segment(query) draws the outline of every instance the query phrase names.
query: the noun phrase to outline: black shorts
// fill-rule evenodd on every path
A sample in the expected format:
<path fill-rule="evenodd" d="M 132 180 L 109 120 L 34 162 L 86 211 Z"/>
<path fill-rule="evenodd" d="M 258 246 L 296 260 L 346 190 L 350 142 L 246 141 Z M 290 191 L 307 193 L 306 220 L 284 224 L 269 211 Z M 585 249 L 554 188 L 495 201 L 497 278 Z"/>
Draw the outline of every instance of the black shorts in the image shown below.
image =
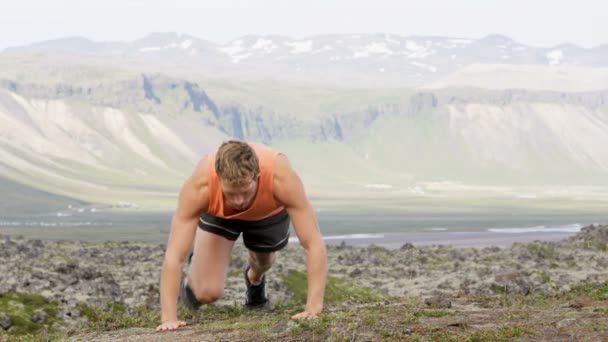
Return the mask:
<path fill-rule="evenodd" d="M 243 233 L 243 240 L 246 247 L 251 250 L 257 252 L 274 252 L 283 248 L 287 245 L 289 237 L 290 217 L 285 209 L 277 214 L 261 220 L 255 221 L 250 221 L 220 218 L 203 212 L 200 217 L 198 227 L 205 231 L 219 235 L 229 240 L 234 241 Z"/>

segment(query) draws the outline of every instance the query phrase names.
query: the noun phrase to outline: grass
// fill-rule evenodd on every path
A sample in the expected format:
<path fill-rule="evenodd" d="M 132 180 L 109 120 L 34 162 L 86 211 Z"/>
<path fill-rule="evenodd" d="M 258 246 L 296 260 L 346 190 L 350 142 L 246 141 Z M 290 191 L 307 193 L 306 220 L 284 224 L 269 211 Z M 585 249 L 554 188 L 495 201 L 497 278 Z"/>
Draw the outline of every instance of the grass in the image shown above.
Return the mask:
<path fill-rule="evenodd" d="M 292 321 L 288 318 L 302 309 L 305 301 L 306 275 L 302 272 L 291 270 L 284 275 L 284 281 L 292 295 L 291 300 L 276 304 L 272 310 L 251 312 L 240 305 L 206 305 L 197 311 L 180 310 L 179 317 L 187 321 L 192 331 L 203 339 L 258 341 L 278 340 L 289 341 L 341 341 L 364 340 L 403 341 L 508 341 L 520 338 L 567 338 L 574 332 L 583 340 L 597 340 L 598 336 L 608 336 L 608 330 L 603 323 L 608 310 L 608 282 L 578 286 L 566 293 L 555 295 L 532 294 L 528 295 L 471 296 L 453 299 L 463 305 L 447 309 L 431 309 L 418 297 L 385 297 L 370 289 L 356 286 L 343 279 L 328 278 L 325 309 L 318 319 L 310 321 Z M 80 304 L 78 308 L 82 316 L 88 317 L 88 323 L 80 329 L 61 333 L 54 332 L 50 329 L 30 328 L 26 334 L 16 335 L 11 330 L 11 338 L 19 341 L 79 338 L 86 340 L 87 333 L 101 334 L 105 331 L 124 331 L 127 339 L 132 334 L 149 334 L 149 339 L 157 338 L 152 331 L 159 324 L 159 310 L 150 311 L 144 308 L 129 311 L 124 305 L 111 304 L 104 310 Z M 5 295 L 0 298 L 0 307 L 6 309 L 9 301 L 16 302 L 11 306 L 35 307 L 48 306 L 49 310 L 56 310 L 56 305 L 37 296 L 25 295 Z M 579 297 L 591 298 L 592 302 L 583 310 L 568 308 L 562 304 Z M 555 324 L 565 318 L 575 318 L 574 323 L 561 330 Z M 134 331 L 128 328 L 144 328 Z"/>
<path fill-rule="evenodd" d="M 537 258 L 547 260 L 552 260 L 556 258 L 557 252 L 554 245 L 547 243 L 534 242 L 526 244 L 526 248 L 536 256 Z"/>
<path fill-rule="evenodd" d="M 96 307 L 91 307 L 81 302 L 77 307 L 81 315 L 86 317 L 89 323 L 86 328 L 90 330 L 113 330 L 127 328 L 137 326 L 142 326 L 151 327 L 160 320 L 160 312 L 148 310 L 142 307 L 137 309 L 130 313 L 125 306 L 117 303 L 113 303 L 109 304 L 107 309 L 103 310 Z"/>
<path fill-rule="evenodd" d="M 332 277 L 328 277 L 325 292 L 325 305 L 334 305 L 348 303 L 365 303 L 376 302 L 384 298 L 381 294 L 366 288 L 356 286 L 345 280 Z M 305 273 L 293 270 L 289 270 L 283 277 L 283 283 L 287 285 L 288 290 L 292 295 L 292 303 L 304 304 L 306 300 L 307 278 Z"/>
<path fill-rule="evenodd" d="M 8 330 L 0 329 L 0 340 L 3 340 L 3 336 L 11 336 L 25 338 L 33 338 L 33 336 L 42 336 L 46 335 L 53 330 L 52 325 L 58 321 L 57 316 L 58 304 L 35 294 L 15 293 L 0 294 L 0 319 L 6 315 L 10 318 L 12 325 Z M 46 317 L 43 321 L 38 323 L 33 321 L 32 318 L 36 312 L 43 312 Z"/>
<path fill-rule="evenodd" d="M 517 310 L 535 308 L 540 309 L 544 309 L 560 305 L 581 297 L 588 298 L 591 300 L 604 302 L 608 305 L 608 281 L 603 283 L 584 284 L 573 287 L 570 291 L 554 295 L 549 295 L 541 293 L 534 293 L 530 295 L 525 295 L 503 294 L 491 297 L 478 298 L 479 301 L 484 302 L 486 306 L 491 307 L 497 306 Z"/>
<path fill-rule="evenodd" d="M 601 284 L 585 284 L 574 287 L 572 290 L 565 295 L 568 298 L 583 296 L 587 296 L 594 300 L 601 301 L 608 301 L 608 281 Z"/>

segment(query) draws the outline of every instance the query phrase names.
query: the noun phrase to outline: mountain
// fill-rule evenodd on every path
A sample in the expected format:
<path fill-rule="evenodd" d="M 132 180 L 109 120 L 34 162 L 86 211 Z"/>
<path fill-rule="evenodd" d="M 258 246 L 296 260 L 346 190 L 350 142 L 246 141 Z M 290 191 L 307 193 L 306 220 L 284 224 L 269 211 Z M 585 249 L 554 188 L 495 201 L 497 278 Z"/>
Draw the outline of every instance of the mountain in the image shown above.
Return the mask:
<path fill-rule="evenodd" d="M 541 199 L 553 208 L 576 205 L 592 209 L 604 204 L 608 160 L 608 112 L 608 69 L 605 65 L 606 45 L 591 50 L 565 44 L 551 49 L 526 47 L 504 36 L 492 35 L 476 40 L 436 37 L 401 37 L 393 35 L 326 35 L 297 40 L 278 36 L 249 36 L 221 45 L 184 35 L 157 33 L 131 43 L 95 42 L 81 38 L 71 38 L 8 49 L 0 54 L 0 176 L 17 195 L 36 189 L 61 205 L 73 201 L 150 209 L 173 209 L 179 187 L 202 156 L 230 137 L 263 142 L 286 152 L 306 184 L 309 196 L 317 202 L 351 208 L 430 208 L 428 203 L 467 203 L 472 206 L 505 206 L 504 200 L 524 206 L 532 205 L 528 200 Z M 395 67 L 378 73 L 379 65 Z M 366 205 L 354 203 L 365 198 Z"/>
<path fill-rule="evenodd" d="M 249 82 L 188 80 L 157 74 L 140 73 L 114 67 L 84 64 L 61 65 L 52 58 L 30 56 L 11 60 L 0 72 L 0 175 L 15 182 L 50 193 L 94 203 L 134 203 L 143 208 L 171 208 L 179 187 L 202 156 L 230 137 L 264 142 L 285 151 L 302 175 L 312 196 L 316 198 L 393 196 L 402 197 L 485 194 L 516 197 L 523 195 L 520 187 L 544 187 L 557 194 L 567 186 L 586 186 L 585 196 L 598 196 L 608 174 L 608 151 L 599 146 L 608 146 L 608 91 L 562 92 L 533 90 L 461 88 L 437 89 L 351 89 L 262 81 Z M 564 191 L 568 197 L 582 196 Z"/>
<path fill-rule="evenodd" d="M 183 78 L 254 80 L 261 79 L 366 88 L 385 87 L 417 87 L 432 84 L 442 84 L 443 79 L 471 65 L 505 65 L 517 68 L 534 66 L 546 73 L 571 73 L 541 84 L 543 89 L 561 91 L 571 80 L 582 82 L 588 74 L 599 72 L 602 77 L 594 77 L 594 82 L 572 90 L 583 91 L 605 89 L 608 85 L 608 50 L 606 45 L 590 49 L 566 44 L 548 48 L 527 46 L 502 35 L 490 35 L 479 39 L 427 36 L 402 36 L 390 34 L 321 35 L 297 39 L 281 36 L 248 35 L 224 44 L 218 44 L 191 36 L 172 33 L 154 33 L 133 42 L 94 42 L 84 38 L 73 37 L 6 49 L 0 56 L 35 55 L 55 56 L 64 60 L 88 61 L 95 64 L 111 65 L 146 72 L 158 72 Z M 494 79 L 492 88 L 502 86 L 501 76 L 492 78 L 491 69 L 485 68 L 486 79 Z M 509 82 L 510 86 L 527 89 L 529 79 L 523 77 L 517 83 Z M 577 75 L 580 70 L 584 72 L 583 76 Z"/>
<path fill-rule="evenodd" d="M 491 89 L 516 89 L 539 90 L 551 90 L 559 92 L 581 92 L 608 89 L 608 69 L 602 68 L 593 68 L 574 66 L 549 66 L 496 64 L 472 64 L 461 68 L 443 79 L 425 85 L 420 88 L 435 89 L 457 87 L 469 87 Z"/>

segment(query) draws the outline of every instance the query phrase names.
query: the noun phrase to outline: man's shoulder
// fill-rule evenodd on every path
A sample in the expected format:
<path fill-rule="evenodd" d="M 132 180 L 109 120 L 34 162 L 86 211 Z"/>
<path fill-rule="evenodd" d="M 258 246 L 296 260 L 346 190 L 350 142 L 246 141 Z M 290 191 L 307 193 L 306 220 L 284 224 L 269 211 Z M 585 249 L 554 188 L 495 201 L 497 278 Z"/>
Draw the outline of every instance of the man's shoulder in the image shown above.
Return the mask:
<path fill-rule="evenodd" d="M 210 154 L 206 154 L 199 160 L 195 168 L 195 173 L 198 172 L 207 172 L 207 169 L 208 163 L 211 158 Z"/>
<path fill-rule="evenodd" d="M 198 162 L 191 175 L 186 181 L 184 185 L 184 190 L 197 191 L 205 190 L 208 186 L 209 181 L 208 162 L 208 156 L 205 156 Z"/>
<path fill-rule="evenodd" d="M 288 180 L 295 175 L 295 171 L 292 167 L 287 156 L 283 153 L 279 153 L 276 158 L 275 165 L 273 173 L 273 187 L 281 186 Z"/>

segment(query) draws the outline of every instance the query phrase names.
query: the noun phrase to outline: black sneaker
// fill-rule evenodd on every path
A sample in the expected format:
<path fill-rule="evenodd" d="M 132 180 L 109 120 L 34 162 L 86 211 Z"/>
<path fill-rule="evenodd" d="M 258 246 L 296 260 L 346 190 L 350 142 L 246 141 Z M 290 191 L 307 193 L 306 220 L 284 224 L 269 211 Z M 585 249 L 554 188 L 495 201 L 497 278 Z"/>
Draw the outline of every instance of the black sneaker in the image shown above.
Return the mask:
<path fill-rule="evenodd" d="M 199 309 L 202 304 L 198 301 L 193 292 L 187 283 L 187 276 L 182 281 L 180 285 L 179 300 L 179 306 L 189 308 L 187 309 L 195 310 Z"/>
<path fill-rule="evenodd" d="M 192 257 L 193 253 L 191 252 L 188 258 L 185 271 L 185 275 L 180 284 L 180 288 L 178 300 L 179 306 L 188 308 L 192 310 L 197 310 L 202 304 L 198 300 L 189 286 L 187 282 L 187 278 L 189 271 Z"/>
<path fill-rule="evenodd" d="M 252 309 L 269 309 L 271 305 L 265 291 L 265 276 L 263 276 L 260 284 L 256 285 L 252 285 L 248 277 L 248 271 L 250 267 L 246 265 L 244 272 L 244 276 L 247 288 L 246 295 L 246 300 L 245 307 Z"/>

